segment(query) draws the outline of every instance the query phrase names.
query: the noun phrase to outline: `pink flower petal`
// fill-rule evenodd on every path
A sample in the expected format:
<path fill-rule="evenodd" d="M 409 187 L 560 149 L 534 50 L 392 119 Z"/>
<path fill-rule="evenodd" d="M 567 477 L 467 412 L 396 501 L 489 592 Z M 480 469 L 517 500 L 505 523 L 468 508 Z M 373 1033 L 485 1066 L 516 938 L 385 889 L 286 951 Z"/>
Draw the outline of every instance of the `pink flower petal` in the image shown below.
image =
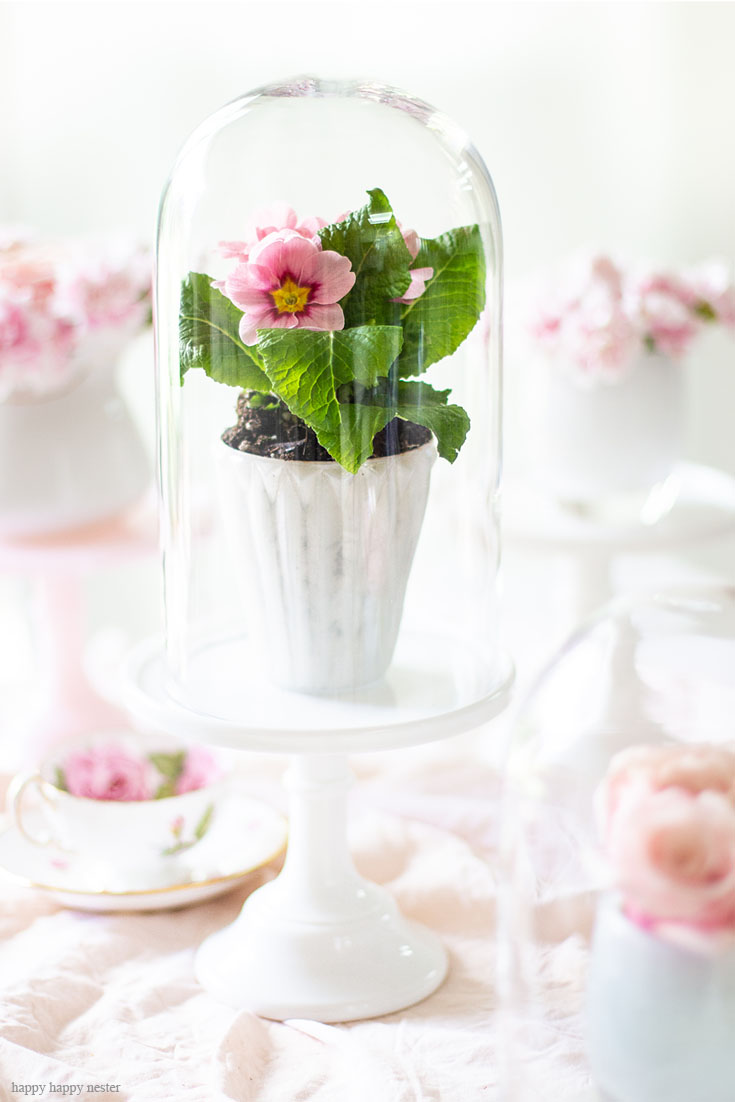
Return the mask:
<path fill-rule="evenodd" d="M 269 267 L 255 263 L 249 262 L 236 267 L 226 280 L 226 285 L 236 291 L 247 291 L 253 289 L 264 291 L 274 290 L 279 284 L 279 280 Z"/>
<path fill-rule="evenodd" d="M 355 283 L 356 277 L 351 268 L 351 263 L 348 258 L 332 251 L 324 251 L 317 254 L 314 266 L 314 277 L 318 285 L 315 289 L 310 300 L 315 303 L 325 304 L 337 302 L 351 290 Z"/>
<path fill-rule="evenodd" d="M 219 241 L 218 246 L 221 256 L 226 259 L 237 259 L 244 262 L 248 260 L 249 246 L 248 242 L 244 241 Z"/>
<path fill-rule="evenodd" d="M 311 240 L 301 237 L 294 237 L 284 242 L 282 248 L 279 271 L 282 278 L 289 274 L 299 286 L 312 286 L 314 282 L 314 276 L 317 260 L 324 255 L 314 244 Z"/>
<path fill-rule="evenodd" d="M 261 240 L 251 249 L 250 262 L 262 265 L 278 273 L 282 272 L 282 265 L 281 260 L 284 245 L 293 240 L 305 240 L 294 230 L 289 228 L 270 233 Z"/>
<path fill-rule="evenodd" d="M 301 221 L 297 227 L 298 232 L 305 236 L 315 237 L 320 229 L 324 228 L 327 224 L 326 220 L 318 216 L 308 216 Z"/>
<path fill-rule="evenodd" d="M 413 260 L 415 260 L 420 248 L 420 239 L 418 233 L 414 230 L 409 230 L 407 231 L 403 231 L 403 237 L 407 248 Z"/>
<path fill-rule="evenodd" d="M 420 297 L 425 291 L 425 284 L 428 279 L 433 278 L 434 270 L 431 266 L 426 268 L 414 269 L 409 272 L 411 283 L 402 297 L 391 300 L 397 302 L 406 303 L 414 300 Z"/>
<path fill-rule="evenodd" d="M 301 316 L 304 320 L 301 323 L 303 327 L 317 330 L 336 331 L 344 328 L 344 314 L 342 308 L 337 304 L 331 304 L 325 305 L 315 304 L 309 306 Z"/>

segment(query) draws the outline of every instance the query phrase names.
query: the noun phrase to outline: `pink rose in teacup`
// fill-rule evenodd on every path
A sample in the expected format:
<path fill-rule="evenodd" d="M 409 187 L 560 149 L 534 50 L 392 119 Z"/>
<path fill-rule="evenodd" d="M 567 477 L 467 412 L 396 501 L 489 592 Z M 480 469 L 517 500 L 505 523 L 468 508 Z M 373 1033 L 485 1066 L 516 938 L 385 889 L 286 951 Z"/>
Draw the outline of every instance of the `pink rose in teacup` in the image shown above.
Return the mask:
<path fill-rule="evenodd" d="M 146 800 L 154 797 L 158 773 L 148 759 L 132 753 L 117 744 L 106 744 L 68 755 L 59 767 L 63 787 L 72 795 L 92 799 L 130 801 Z"/>
<path fill-rule="evenodd" d="M 187 753 L 182 770 L 175 783 L 176 794 L 180 795 L 203 788 L 219 779 L 222 774 L 222 768 L 210 751 L 203 747 L 192 747 Z"/>
<path fill-rule="evenodd" d="M 226 797 L 223 762 L 207 750 L 196 747 L 183 747 L 170 737 L 126 735 L 113 738 L 99 736 L 77 740 L 42 763 L 39 772 L 19 775 L 12 783 L 7 801 L 16 826 L 28 841 L 96 861 L 109 870 L 128 870 L 123 877 L 149 875 L 156 883 L 160 877 L 162 859 L 170 870 L 172 858 L 198 845 L 212 827 L 220 801 Z M 29 799 L 34 792 L 42 799 Z"/>
<path fill-rule="evenodd" d="M 729 801 L 718 792 L 704 790 L 695 795 L 681 787 L 664 788 L 658 791 L 647 791 L 634 785 L 622 796 L 610 829 L 608 850 L 617 885 L 623 896 L 626 911 L 635 919 L 645 923 L 680 922 L 711 930 L 735 926 L 735 810 Z"/>

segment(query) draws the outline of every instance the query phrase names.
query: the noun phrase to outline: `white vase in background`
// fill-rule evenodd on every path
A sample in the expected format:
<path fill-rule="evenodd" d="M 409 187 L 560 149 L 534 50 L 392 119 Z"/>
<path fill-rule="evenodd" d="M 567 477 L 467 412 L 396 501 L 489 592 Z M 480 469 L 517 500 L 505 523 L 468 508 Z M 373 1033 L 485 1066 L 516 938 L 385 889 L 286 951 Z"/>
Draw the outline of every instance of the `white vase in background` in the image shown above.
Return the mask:
<path fill-rule="evenodd" d="M 116 386 L 115 370 L 120 348 L 107 342 L 84 348 L 84 359 L 73 382 L 64 390 L 47 396 L 14 396 L 0 403 L 0 536 L 21 538 L 54 534 L 110 518 L 140 498 L 150 479 L 148 455 L 133 419 Z"/>
<path fill-rule="evenodd" d="M 222 443 L 217 449 L 221 502 L 237 577 L 240 582 L 250 630 L 262 642 L 270 680 L 288 689 L 317 694 L 338 693 L 376 681 L 388 669 L 396 643 L 407 583 L 425 511 L 436 448 L 433 441 L 413 450 L 367 461 L 356 474 L 347 473 L 338 463 L 275 459 L 242 452 Z"/>
<path fill-rule="evenodd" d="M 534 465 L 536 482 L 562 504 L 604 514 L 608 504 L 627 503 L 631 516 L 642 509 L 653 493 L 660 492 L 683 457 L 685 442 L 685 389 L 682 366 L 660 353 L 641 353 L 620 379 L 587 383 L 552 361 L 543 365 L 545 375 L 542 399 L 538 404 L 534 436 Z"/>
<path fill-rule="evenodd" d="M 639 927 L 625 916 L 617 898 L 605 898 L 599 907 L 588 976 L 587 1004 L 589 1061 L 596 1084 L 612 1102 L 733 1102 L 735 1089 L 735 949 L 719 950 L 709 955 L 675 945 Z"/>

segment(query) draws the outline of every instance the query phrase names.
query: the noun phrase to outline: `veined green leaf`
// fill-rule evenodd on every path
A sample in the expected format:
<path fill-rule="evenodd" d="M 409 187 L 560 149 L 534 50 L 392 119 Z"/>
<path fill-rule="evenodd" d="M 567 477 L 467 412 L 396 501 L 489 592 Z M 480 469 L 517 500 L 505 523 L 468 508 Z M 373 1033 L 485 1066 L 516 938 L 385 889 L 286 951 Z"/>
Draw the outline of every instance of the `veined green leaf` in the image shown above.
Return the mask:
<path fill-rule="evenodd" d="M 398 375 L 403 378 L 421 374 L 432 364 L 450 355 L 461 345 L 475 325 L 485 305 L 485 288 L 486 266 L 479 226 L 473 225 L 451 230 L 434 239 L 423 240 L 413 267 L 433 267 L 433 274 L 420 297 L 403 306 L 401 316 L 404 329 L 404 344 L 397 367 Z"/>
<path fill-rule="evenodd" d="M 402 382 L 398 385 L 397 416 L 428 428 L 436 438 L 439 455 L 452 463 L 463 445 L 470 427 L 470 418 L 462 406 L 447 404 L 451 390 L 436 391 L 430 384 L 422 382 Z"/>
<path fill-rule="evenodd" d="M 263 370 L 256 349 L 244 345 L 239 336 L 239 323 L 243 313 L 217 289 L 211 286 L 211 276 L 191 271 L 182 284 L 179 324 L 180 368 L 182 382 L 186 371 L 200 367 L 212 380 L 236 387 L 264 392 L 269 390 L 268 380 Z"/>
<path fill-rule="evenodd" d="M 367 410 L 381 410 L 383 415 L 381 428 L 395 417 L 421 425 L 429 429 L 436 438 L 439 455 L 451 462 L 455 460 L 465 440 L 470 427 L 470 418 L 462 407 L 448 404 L 449 390 L 436 391 L 429 383 L 414 381 L 392 381 L 386 378 L 378 381 L 378 385 L 370 390 L 359 390 L 355 396 L 360 408 Z"/>
<path fill-rule="evenodd" d="M 339 402 L 337 392 L 340 387 L 355 382 L 364 387 L 375 387 L 379 378 L 387 375 L 401 348 L 402 332 L 399 326 L 362 326 L 334 332 L 273 329 L 260 330 L 258 345 L 269 381 L 269 389 L 279 397 L 291 411 L 313 429 L 319 441 L 336 461 L 353 473 L 371 453 L 373 438 L 383 412 L 363 412 L 359 405 Z"/>
<path fill-rule="evenodd" d="M 368 190 L 369 202 L 365 206 L 349 214 L 344 221 L 327 226 L 318 233 L 324 249 L 335 251 L 349 258 L 356 277 L 355 285 L 342 301 L 346 328 L 372 324 L 399 324 L 401 307 L 390 299 L 402 297 L 410 284 L 409 268 L 414 264 L 392 211 L 390 203 L 380 188 Z"/>
<path fill-rule="evenodd" d="M 161 775 L 168 780 L 175 782 L 179 779 L 184 769 L 186 757 L 186 751 L 179 751 L 168 753 L 154 753 L 149 755 L 149 759 L 154 766 Z"/>

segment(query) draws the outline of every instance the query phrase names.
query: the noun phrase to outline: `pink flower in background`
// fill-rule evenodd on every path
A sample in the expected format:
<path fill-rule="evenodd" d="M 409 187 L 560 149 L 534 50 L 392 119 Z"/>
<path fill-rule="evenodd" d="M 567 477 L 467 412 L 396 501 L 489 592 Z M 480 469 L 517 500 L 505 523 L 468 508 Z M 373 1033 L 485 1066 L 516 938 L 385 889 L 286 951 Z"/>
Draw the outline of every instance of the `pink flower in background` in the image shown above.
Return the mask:
<path fill-rule="evenodd" d="M 715 745 L 670 745 L 632 747 L 615 756 L 596 796 L 600 824 L 616 887 L 621 893 L 628 917 L 665 938 L 708 952 L 735 941 L 735 751 Z"/>
<path fill-rule="evenodd" d="M 707 744 L 697 745 L 680 745 L 671 744 L 659 746 L 635 746 L 618 753 L 612 760 L 605 779 L 598 792 L 597 803 L 602 834 L 606 835 L 614 820 L 621 798 L 632 786 L 641 791 L 655 792 L 672 787 L 680 788 L 693 796 L 705 791 L 715 792 L 725 797 L 735 809 L 735 752 L 726 748 Z"/>
<path fill-rule="evenodd" d="M 312 240 L 316 238 L 319 230 L 328 224 L 325 220 L 317 216 L 310 216 L 300 219 L 295 211 L 287 203 L 280 201 L 256 213 L 245 225 L 245 239 L 241 241 L 220 241 L 220 251 L 225 258 L 236 259 L 242 262 L 248 261 L 252 249 L 267 236 L 285 229 L 290 229 L 306 239 Z"/>
<path fill-rule="evenodd" d="M 617 885 L 621 892 L 630 917 L 645 924 L 664 922 L 689 923 L 703 930 L 735 927 L 735 811 L 730 802 L 717 793 L 705 791 L 695 795 L 677 787 L 646 793 L 632 789 L 623 795 L 611 828 L 608 850 Z"/>
<path fill-rule="evenodd" d="M 735 289 L 727 267 L 724 263 L 713 261 L 690 270 L 686 276 L 692 299 L 691 305 L 696 314 L 705 321 L 719 322 L 730 328 L 735 328 Z"/>
<path fill-rule="evenodd" d="M 10 231 L 3 233 L 0 226 L 0 401 L 17 393 L 30 396 L 51 394 L 74 382 L 83 369 L 82 359 L 89 334 L 98 328 L 126 340 L 148 319 L 151 274 L 149 257 L 144 251 L 118 245 L 64 242 L 43 245 Z"/>
<path fill-rule="evenodd" d="M 137 328 L 142 324 L 148 312 L 152 278 L 151 259 L 145 250 L 119 244 L 100 249 L 93 255 L 78 253 L 60 262 L 54 296 L 54 305 L 57 312 L 78 324 L 93 329 L 105 327 L 121 327 L 131 323 Z"/>
<path fill-rule="evenodd" d="M 183 769 L 176 782 L 176 794 L 181 795 L 208 786 L 220 778 L 222 774 L 221 768 L 211 752 L 202 747 L 192 747 L 187 753 Z"/>
<path fill-rule="evenodd" d="M 694 298 L 686 282 L 673 274 L 656 273 L 634 281 L 628 291 L 630 315 L 636 328 L 652 351 L 658 351 L 675 359 L 681 359 L 689 348 L 700 327 L 694 311 Z"/>
<path fill-rule="evenodd" d="M 559 367 L 591 383 L 621 379 L 642 353 L 659 352 L 676 360 L 683 358 L 706 323 L 716 320 L 735 329 L 735 288 L 724 265 L 707 265 L 689 272 L 625 269 L 606 255 L 573 260 L 551 276 L 535 293 L 536 300 L 525 326 L 533 340 Z"/>
<path fill-rule="evenodd" d="M 103 744 L 68 756 L 64 759 L 61 769 L 67 790 L 71 795 L 101 800 L 134 801 L 152 799 L 155 788 L 155 774 L 148 762 L 120 747 L 113 744 Z"/>
<path fill-rule="evenodd" d="M 321 330 L 341 330 L 344 326 L 344 314 L 338 302 L 354 286 L 355 278 L 349 259 L 333 251 L 322 251 L 319 245 L 291 228 L 270 234 L 261 240 L 250 252 L 248 262 L 240 264 L 223 282 L 225 295 L 244 312 L 239 328 L 240 336 L 244 343 L 250 345 L 257 341 L 257 330 L 263 328 L 303 328 Z"/>
<path fill-rule="evenodd" d="M 595 256 L 571 265 L 560 274 L 553 287 L 544 294 L 530 325 L 530 332 L 537 342 L 563 366 L 589 380 L 618 378 L 629 366 L 639 343 L 634 325 L 624 309 L 622 273 L 609 257 Z"/>

